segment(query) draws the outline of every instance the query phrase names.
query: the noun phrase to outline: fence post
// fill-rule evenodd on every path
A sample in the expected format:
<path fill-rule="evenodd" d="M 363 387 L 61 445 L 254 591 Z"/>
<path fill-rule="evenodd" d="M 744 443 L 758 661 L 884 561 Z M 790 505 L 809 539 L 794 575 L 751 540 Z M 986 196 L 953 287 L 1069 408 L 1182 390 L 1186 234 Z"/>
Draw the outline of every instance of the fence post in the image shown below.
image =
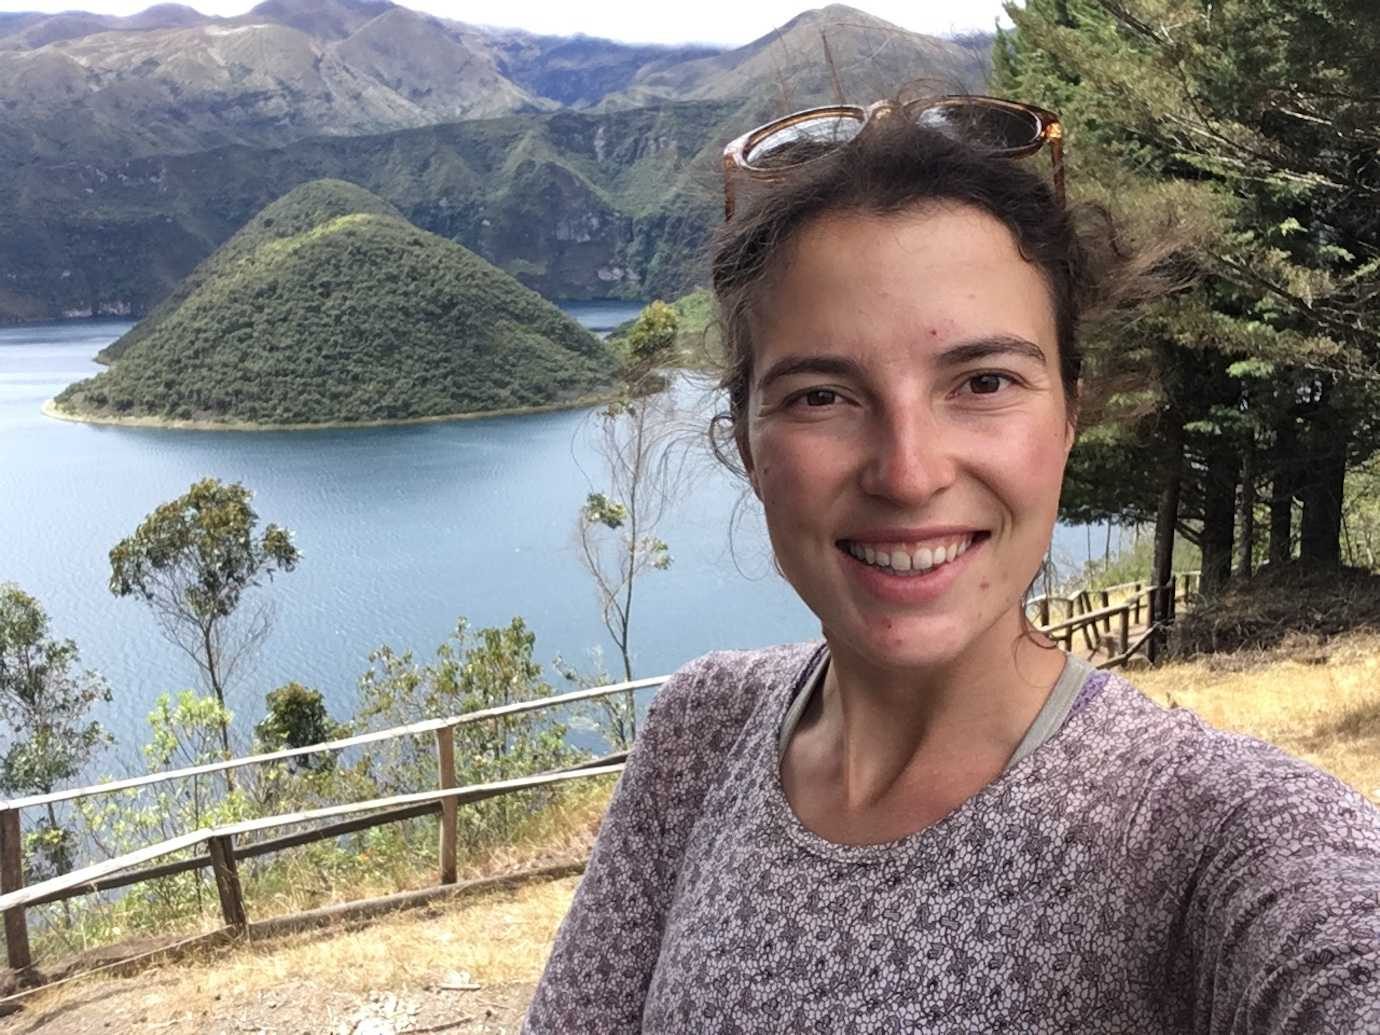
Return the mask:
<path fill-rule="evenodd" d="M 1048 596 L 1044 596 L 1040 601 L 1040 606 L 1039 610 L 1041 625 L 1046 627 L 1050 624 L 1050 605 Z"/>
<path fill-rule="evenodd" d="M 1103 609 L 1110 607 L 1110 594 L 1108 590 L 1102 590 L 1100 593 L 1101 607 Z M 1111 633 L 1111 616 L 1108 615 L 1103 618 L 1104 632 Z"/>
<path fill-rule="evenodd" d="M 1127 604 L 1119 613 L 1119 654 L 1123 655 L 1127 652 L 1129 645 L 1129 626 L 1130 608 Z"/>
<path fill-rule="evenodd" d="M 234 852 L 232 835 L 218 835 L 210 838 L 208 846 L 218 891 L 223 917 L 227 926 L 236 934 L 242 934 L 248 926 Z"/>
<path fill-rule="evenodd" d="M 453 797 L 441 800 L 441 819 L 439 839 L 439 883 L 444 884 L 454 884 L 457 880 L 457 803 Z M 436 730 L 439 789 L 452 788 L 456 786 L 453 727 L 445 726 Z"/>
<path fill-rule="evenodd" d="M 1135 593 L 1134 602 L 1135 611 L 1134 618 L 1134 624 L 1139 625 L 1141 621 L 1142 583 L 1136 582 L 1134 588 Z"/>
<path fill-rule="evenodd" d="M 15 809 L 0 810 L 0 893 L 8 893 L 20 890 L 24 885 L 22 850 L 22 837 L 19 811 Z M 11 969 L 18 971 L 29 968 L 32 964 L 27 928 L 26 907 L 21 905 L 4 912 L 4 922 L 8 963 Z"/>

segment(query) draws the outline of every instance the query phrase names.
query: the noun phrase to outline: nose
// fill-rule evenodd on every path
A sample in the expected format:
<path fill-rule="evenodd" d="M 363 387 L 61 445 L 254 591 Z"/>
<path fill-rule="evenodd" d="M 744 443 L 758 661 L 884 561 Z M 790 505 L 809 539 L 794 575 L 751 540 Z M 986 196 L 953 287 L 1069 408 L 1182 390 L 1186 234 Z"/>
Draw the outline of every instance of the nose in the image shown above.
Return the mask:
<path fill-rule="evenodd" d="M 925 407 L 890 410 L 876 415 L 865 444 L 866 454 L 861 469 L 861 488 L 866 494 L 906 506 L 922 504 L 954 482 L 958 468 L 954 429 L 946 429 L 941 421 Z"/>

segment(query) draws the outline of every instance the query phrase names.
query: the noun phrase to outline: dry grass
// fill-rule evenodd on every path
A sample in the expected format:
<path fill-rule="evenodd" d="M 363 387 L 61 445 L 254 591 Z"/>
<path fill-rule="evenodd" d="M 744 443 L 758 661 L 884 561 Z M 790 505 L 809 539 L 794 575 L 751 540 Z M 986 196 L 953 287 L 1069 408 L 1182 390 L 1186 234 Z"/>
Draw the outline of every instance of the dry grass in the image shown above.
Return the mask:
<path fill-rule="evenodd" d="M 1133 673 L 1128 677 L 1159 703 L 1189 708 L 1215 727 L 1253 735 L 1330 772 L 1374 801 L 1380 800 L 1380 633 L 1354 633 L 1325 640 L 1320 637 L 1293 635 L 1271 650 L 1201 656 L 1191 661 Z"/>
<path fill-rule="evenodd" d="M 336 990 L 365 993 L 369 990 L 421 986 L 439 981 L 451 970 L 467 971 L 482 985 L 537 980 L 557 927 L 566 912 L 578 878 L 568 878 L 485 895 L 459 908 L 440 906 L 378 920 L 353 930 L 299 934 L 229 952 L 211 952 L 201 959 L 188 959 L 163 969 L 169 980 L 160 991 L 184 1010 L 202 1001 L 236 996 L 248 991 L 274 988 L 307 975 L 329 975 L 329 984 Z"/>

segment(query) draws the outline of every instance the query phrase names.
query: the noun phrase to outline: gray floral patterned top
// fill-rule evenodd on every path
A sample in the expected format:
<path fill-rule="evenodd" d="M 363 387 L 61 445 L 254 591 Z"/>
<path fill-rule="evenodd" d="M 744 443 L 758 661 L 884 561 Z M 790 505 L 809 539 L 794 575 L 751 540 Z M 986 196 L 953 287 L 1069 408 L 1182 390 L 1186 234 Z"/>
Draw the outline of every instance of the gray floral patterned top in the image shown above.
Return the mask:
<path fill-rule="evenodd" d="M 1087 680 L 1058 732 L 939 823 L 892 843 L 864 846 L 830 844 L 803 827 L 788 805 L 779 778 L 776 734 L 819 649 L 808 645 L 705 656 L 677 673 L 660 691 L 644 724 L 524 1024 L 525 1035 L 593 1033 L 1118 1033 L 1380 1033 L 1380 811 L 1331 777 L 1256 740 L 1211 730 L 1186 710 L 1163 711 L 1121 677 L 1101 672 Z"/>

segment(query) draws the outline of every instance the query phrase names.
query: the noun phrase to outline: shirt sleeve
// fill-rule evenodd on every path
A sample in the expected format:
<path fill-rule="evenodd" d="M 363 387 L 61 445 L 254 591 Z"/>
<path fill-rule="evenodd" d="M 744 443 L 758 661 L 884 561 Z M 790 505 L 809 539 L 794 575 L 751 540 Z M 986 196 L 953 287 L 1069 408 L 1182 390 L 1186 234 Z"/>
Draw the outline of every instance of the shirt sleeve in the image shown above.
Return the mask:
<path fill-rule="evenodd" d="M 692 677 L 683 670 L 664 684 L 645 717 L 600 827 L 587 869 L 560 929 L 521 1030 L 524 1035 L 611 1035 L 640 1032 L 644 1000 L 659 954 L 663 926 L 683 834 L 677 828 L 685 812 L 674 799 L 685 795 L 674 786 L 682 695 Z"/>
<path fill-rule="evenodd" d="M 1288 1033 L 1380 1033 L 1380 813 L 1367 801 L 1322 772 L 1284 758 L 1268 766 L 1255 792 L 1230 809 L 1219 823 L 1213 845 L 1205 855 L 1189 905 L 1189 928 L 1197 964 L 1197 1029 L 1216 1035 L 1270 1035 Z"/>

